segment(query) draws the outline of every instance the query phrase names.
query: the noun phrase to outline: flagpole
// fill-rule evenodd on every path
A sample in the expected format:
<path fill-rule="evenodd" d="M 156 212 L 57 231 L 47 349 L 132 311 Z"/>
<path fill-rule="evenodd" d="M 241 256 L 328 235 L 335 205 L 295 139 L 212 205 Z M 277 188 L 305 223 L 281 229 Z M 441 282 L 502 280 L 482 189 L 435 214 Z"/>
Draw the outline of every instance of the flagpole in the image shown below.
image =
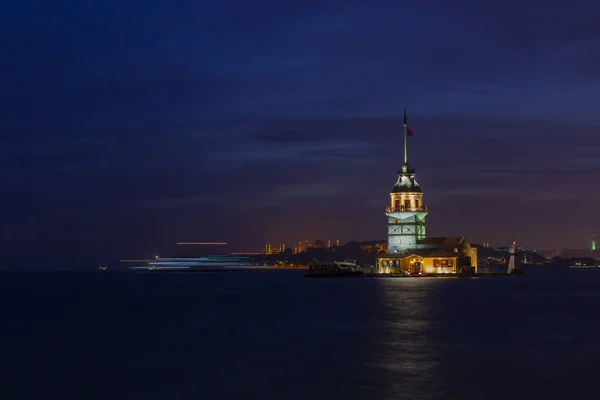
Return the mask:
<path fill-rule="evenodd" d="M 407 120 L 406 107 L 404 110 L 404 121 L 403 125 L 404 129 L 404 164 L 408 164 L 407 153 Z"/>

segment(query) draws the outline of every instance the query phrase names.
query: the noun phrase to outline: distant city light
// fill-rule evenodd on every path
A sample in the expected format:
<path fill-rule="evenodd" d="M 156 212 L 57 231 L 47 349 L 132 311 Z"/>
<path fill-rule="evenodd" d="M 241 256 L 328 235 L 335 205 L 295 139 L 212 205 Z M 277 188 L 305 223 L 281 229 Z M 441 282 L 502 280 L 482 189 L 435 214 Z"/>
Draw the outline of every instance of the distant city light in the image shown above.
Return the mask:
<path fill-rule="evenodd" d="M 178 245 L 227 245 L 227 243 L 223 242 L 177 242 Z"/>

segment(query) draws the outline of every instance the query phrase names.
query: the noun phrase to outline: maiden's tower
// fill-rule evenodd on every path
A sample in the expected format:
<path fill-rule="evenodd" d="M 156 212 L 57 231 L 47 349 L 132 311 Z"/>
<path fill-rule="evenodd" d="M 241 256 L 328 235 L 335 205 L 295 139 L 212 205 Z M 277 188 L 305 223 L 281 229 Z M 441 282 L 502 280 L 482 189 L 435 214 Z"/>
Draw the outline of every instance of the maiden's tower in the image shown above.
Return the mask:
<path fill-rule="evenodd" d="M 416 171 L 410 168 L 408 161 L 408 147 L 407 138 L 413 134 L 408 128 L 407 114 L 405 108 L 403 125 L 404 129 L 404 162 L 401 168 L 397 173 L 397 180 L 390 194 L 390 204 L 386 209 L 388 237 L 388 253 L 379 255 L 376 261 L 377 273 L 390 274 L 458 274 L 476 271 L 477 265 L 477 248 L 471 247 L 466 237 L 426 237 L 426 218 L 429 211 L 423 200 L 423 190 L 416 180 Z"/>

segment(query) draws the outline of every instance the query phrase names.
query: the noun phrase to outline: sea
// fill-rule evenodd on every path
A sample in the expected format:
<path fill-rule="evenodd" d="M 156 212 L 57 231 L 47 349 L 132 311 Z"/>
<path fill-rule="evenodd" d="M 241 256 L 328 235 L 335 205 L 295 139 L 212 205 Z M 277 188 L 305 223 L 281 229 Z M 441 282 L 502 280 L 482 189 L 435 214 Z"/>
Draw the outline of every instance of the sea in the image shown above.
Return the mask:
<path fill-rule="evenodd" d="M 301 270 L 190 273 L 160 272 L 0 272 L 0 399 L 446 399 L 600 399 L 600 270 L 529 269 L 523 277 L 433 278 L 306 278 Z"/>

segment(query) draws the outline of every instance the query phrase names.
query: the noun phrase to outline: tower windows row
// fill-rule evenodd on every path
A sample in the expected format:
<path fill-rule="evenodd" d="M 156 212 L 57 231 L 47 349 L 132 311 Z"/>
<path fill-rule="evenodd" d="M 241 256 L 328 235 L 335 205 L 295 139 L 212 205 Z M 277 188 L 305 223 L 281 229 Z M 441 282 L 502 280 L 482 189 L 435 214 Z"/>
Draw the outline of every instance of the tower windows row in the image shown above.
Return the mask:
<path fill-rule="evenodd" d="M 408 209 L 412 208 L 410 199 L 404 199 L 404 201 L 403 208 Z M 401 201 L 398 199 L 396 199 L 394 203 L 394 207 L 397 209 L 401 208 Z M 420 203 L 419 199 L 415 199 L 414 202 L 414 207 L 416 208 L 420 208 Z"/>

